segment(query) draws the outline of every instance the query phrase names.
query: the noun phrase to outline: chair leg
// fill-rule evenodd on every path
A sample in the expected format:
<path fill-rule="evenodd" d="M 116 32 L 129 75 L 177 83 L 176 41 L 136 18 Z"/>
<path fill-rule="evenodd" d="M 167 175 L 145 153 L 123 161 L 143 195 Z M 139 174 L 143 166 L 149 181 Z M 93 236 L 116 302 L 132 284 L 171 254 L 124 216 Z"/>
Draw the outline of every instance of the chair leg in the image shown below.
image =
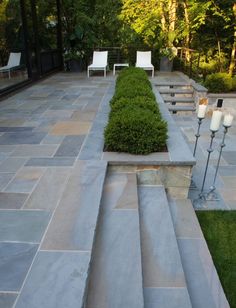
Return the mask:
<path fill-rule="evenodd" d="M 152 69 L 152 79 L 154 76 L 154 69 Z"/>
<path fill-rule="evenodd" d="M 104 70 L 104 79 L 106 76 L 106 67 Z"/>
<path fill-rule="evenodd" d="M 11 79 L 10 71 L 9 69 L 8 74 L 9 79 Z"/>
<path fill-rule="evenodd" d="M 90 77 L 89 74 L 89 67 L 87 70 L 87 74 L 88 78 Z"/>

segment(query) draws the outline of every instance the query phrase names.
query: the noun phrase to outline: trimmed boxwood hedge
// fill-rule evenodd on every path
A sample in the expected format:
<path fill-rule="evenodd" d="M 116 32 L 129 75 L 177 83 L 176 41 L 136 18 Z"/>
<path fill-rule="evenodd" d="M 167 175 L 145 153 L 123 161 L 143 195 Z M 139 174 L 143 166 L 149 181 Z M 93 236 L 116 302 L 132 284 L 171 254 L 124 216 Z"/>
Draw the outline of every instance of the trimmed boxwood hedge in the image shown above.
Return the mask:
<path fill-rule="evenodd" d="M 119 84 L 120 80 L 128 76 L 131 77 L 131 76 L 137 78 L 135 79 L 139 79 L 148 80 L 146 72 L 142 69 L 140 68 L 130 67 L 122 70 L 119 74 L 117 78 L 116 83 Z"/>
<path fill-rule="evenodd" d="M 133 98 L 128 98 L 122 97 L 112 102 L 111 107 L 111 113 L 112 115 L 123 108 L 130 107 L 134 108 L 135 106 L 143 109 L 147 109 L 151 111 L 156 114 L 159 114 L 160 116 L 160 112 L 157 105 L 155 100 L 144 96 L 137 96 Z"/>
<path fill-rule="evenodd" d="M 109 122 L 104 131 L 105 143 L 105 151 L 127 152 L 133 154 L 148 154 L 154 152 L 161 151 L 165 148 L 167 137 L 167 124 L 162 118 L 147 76 L 144 70 L 137 68 L 129 68 L 122 70 L 117 81 L 115 93 L 110 103 L 111 105 L 111 111 L 109 117 Z"/>
<path fill-rule="evenodd" d="M 148 85 L 144 84 L 140 81 L 139 82 L 137 81 L 136 85 L 134 85 L 126 84 L 116 88 L 115 94 L 112 99 L 112 103 L 115 100 L 119 99 L 122 97 L 129 98 L 133 98 L 137 96 L 144 96 L 148 97 L 152 99 L 155 99 L 155 97 L 151 89 Z"/>

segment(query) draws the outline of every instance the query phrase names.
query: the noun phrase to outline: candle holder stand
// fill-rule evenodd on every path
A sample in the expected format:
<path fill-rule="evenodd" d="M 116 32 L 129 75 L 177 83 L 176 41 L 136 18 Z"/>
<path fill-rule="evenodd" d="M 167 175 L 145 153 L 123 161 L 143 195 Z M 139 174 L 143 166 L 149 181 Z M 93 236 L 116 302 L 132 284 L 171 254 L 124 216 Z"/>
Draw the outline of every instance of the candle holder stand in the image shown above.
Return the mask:
<path fill-rule="evenodd" d="M 198 126 L 197 133 L 195 135 L 196 138 L 195 143 L 193 154 L 194 158 L 195 156 L 197 147 L 198 141 L 199 136 L 200 138 L 200 127 L 202 123 L 203 118 L 198 118 Z"/>
<path fill-rule="evenodd" d="M 204 189 L 206 177 L 208 169 L 210 157 L 213 150 L 212 143 L 213 145 L 213 140 L 215 137 L 215 133 L 218 131 L 212 131 L 211 129 L 211 139 L 209 148 L 207 149 L 208 153 L 208 155 L 205 170 L 202 185 L 201 190 L 199 194 L 199 197 L 193 201 L 194 208 L 200 208 L 198 209 L 205 207 L 205 205 L 207 200 L 206 196 L 207 197 L 206 193 L 204 193 Z"/>
<path fill-rule="evenodd" d="M 195 135 L 196 138 L 194 147 L 193 156 L 195 157 L 197 147 L 198 141 L 199 136 L 200 138 L 200 127 L 202 123 L 202 120 L 205 118 L 199 118 L 198 116 L 198 126 L 197 133 Z M 191 176 L 191 182 L 189 188 L 190 189 L 197 189 L 197 187 L 193 179 L 193 176 Z"/>
<path fill-rule="evenodd" d="M 224 126 L 224 129 L 222 141 L 220 145 L 220 149 L 218 159 L 217 164 L 213 181 L 212 185 L 211 185 L 207 194 L 206 199 L 208 201 L 219 201 L 220 199 L 220 198 L 216 191 L 216 187 L 215 185 L 218 172 L 219 167 L 222 154 L 223 149 L 226 145 L 225 142 L 225 138 L 228 131 L 229 126 L 222 125 Z"/>

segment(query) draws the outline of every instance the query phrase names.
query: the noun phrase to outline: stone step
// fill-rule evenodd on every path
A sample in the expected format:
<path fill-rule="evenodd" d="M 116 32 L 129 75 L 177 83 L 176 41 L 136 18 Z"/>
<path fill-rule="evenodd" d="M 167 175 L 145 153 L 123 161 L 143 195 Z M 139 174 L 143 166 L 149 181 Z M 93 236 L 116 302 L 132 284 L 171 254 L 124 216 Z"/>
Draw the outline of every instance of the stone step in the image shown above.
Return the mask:
<path fill-rule="evenodd" d="M 194 98 L 192 97 L 182 97 L 168 96 L 168 97 L 166 96 L 162 98 L 165 100 L 163 101 L 168 102 L 184 103 L 194 103 Z"/>
<path fill-rule="evenodd" d="M 190 83 L 186 83 L 186 81 L 172 81 L 174 82 L 168 81 L 161 81 L 156 83 L 155 82 L 155 86 L 159 87 L 161 86 L 165 86 L 180 87 L 191 87 L 191 84 Z"/>
<path fill-rule="evenodd" d="M 193 308 L 200 308 L 204 307 L 211 308 L 228 308 L 230 307 L 226 298 L 212 259 L 203 235 L 194 210 L 191 201 L 187 199 L 181 200 L 177 200 L 169 199 L 169 203 L 180 253 L 189 293 Z"/>
<path fill-rule="evenodd" d="M 142 260 L 143 272 L 144 304 L 145 308 L 163 307 L 174 308 L 191 308 L 191 304 L 186 284 L 184 273 L 182 266 L 176 238 L 167 200 L 165 191 L 163 186 L 139 186 L 139 206 L 140 210 L 141 242 Z"/>
<path fill-rule="evenodd" d="M 79 161 L 72 171 L 60 201 L 55 211 L 46 233 L 42 244 L 33 264 L 18 300 L 16 304 L 17 308 L 34 307 L 42 307 L 49 308 L 53 307 L 62 308 L 66 307 L 71 308 L 77 307 L 81 308 L 84 307 L 84 299 L 87 289 L 88 277 L 96 228 L 98 219 L 100 204 L 107 166 L 107 163 L 99 161 Z"/>
<path fill-rule="evenodd" d="M 122 173 L 110 172 L 106 178 L 101 205 L 101 215 L 99 219 L 99 227 L 97 233 L 91 269 L 87 299 L 85 307 L 90 308 L 118 308 L 123 307 L 136 308 L 144 308 L 142 281 L 141 253 L 140 240 L 138 204 L 136 177 L 135 173 L 126 174 Z"/>
<path fill-rule="evenodd" d="M 189 88 L 183 89 L 185 88 L 162 88 L 158 90 L 160 94 L 193 94 L 193 90 Z"/>
<path fill-rule="evenodd" d="M 196 108 L 195 106 L 186 106 L 172 105 L 168 105 L 168 110 L 171 111 L 184 111 L 182 112 L 187 111 L 193 112 L 197 109 Z"/>

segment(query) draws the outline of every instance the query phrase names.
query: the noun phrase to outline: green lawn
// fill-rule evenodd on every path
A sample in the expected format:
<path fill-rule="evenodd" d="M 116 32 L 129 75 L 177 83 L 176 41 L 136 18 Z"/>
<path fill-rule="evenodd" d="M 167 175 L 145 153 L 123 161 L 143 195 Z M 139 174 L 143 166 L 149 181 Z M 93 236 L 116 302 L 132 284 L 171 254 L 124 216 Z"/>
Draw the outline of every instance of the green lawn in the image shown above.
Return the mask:
<path fill-rule="evenodd" d="M 223 287 L 231 308 L 236 308 L 236 211 L 198 211 L 197 214 L 199 221 L 210 251 L 220 278 Z"/>

